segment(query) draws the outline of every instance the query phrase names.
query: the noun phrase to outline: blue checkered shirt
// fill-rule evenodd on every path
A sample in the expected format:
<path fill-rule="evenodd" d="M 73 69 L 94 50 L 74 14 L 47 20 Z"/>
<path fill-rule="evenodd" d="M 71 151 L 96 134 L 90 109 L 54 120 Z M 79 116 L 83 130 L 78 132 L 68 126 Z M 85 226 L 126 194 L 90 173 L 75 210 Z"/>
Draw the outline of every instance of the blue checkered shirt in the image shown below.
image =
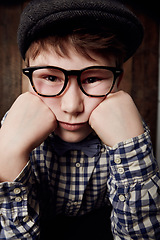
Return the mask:
<path fill-rule="evenodd" d="M 107 204 L 111 204 L 113 208 L 111 215 L 111 222 L 114 239 L 119 240 L 141 239 L 156 240 L 160 240 L 160 182 L 157 165 L 152 152 L 152 147 L 148 128 L 144 126 L 145 130 L 144 134 L 116 145 L 112 148 L 107 146 L 101 142 L 100 147 L 100 151 L 97 155 L 90 157 L 80 150 L 73 150 L 69 151 L 62 156 L 56 154 L 53 143 L 54 135 L 50 135 L 45 142 L 41 144 L 38 148 L 34 149 L 30 156 L 30 160 L 14 182 L 5 182 L 0 184 L 0 220 L 1 226 L 0 235 L 0 239 L 39 239 L 40 232 L 39 221 L 40 216 L 47 219 L 59 214 L 63 214 L 67 216 L 78 216 L 86 214 Z"/>

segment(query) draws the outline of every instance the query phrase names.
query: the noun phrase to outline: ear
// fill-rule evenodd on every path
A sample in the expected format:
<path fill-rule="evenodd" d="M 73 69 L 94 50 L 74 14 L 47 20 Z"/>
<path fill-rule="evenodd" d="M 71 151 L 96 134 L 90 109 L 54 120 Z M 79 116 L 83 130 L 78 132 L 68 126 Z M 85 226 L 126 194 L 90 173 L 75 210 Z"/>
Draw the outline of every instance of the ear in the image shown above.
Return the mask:
<path fill-rule="evenodd" d="M 122 73 L 119 77 L 117 81 L 117 87 L 119 87 L 119 86 L 124 74 L 124 72 L 122 72 Z"/>

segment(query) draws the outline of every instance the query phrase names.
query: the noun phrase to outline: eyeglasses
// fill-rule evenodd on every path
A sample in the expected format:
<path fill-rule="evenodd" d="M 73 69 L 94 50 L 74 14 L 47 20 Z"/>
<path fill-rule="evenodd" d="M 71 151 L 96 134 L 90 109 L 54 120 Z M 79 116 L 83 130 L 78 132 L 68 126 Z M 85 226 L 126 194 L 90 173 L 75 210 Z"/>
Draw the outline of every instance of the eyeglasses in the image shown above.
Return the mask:
<path fill-rule="evenodd" d="M 108 95 L 112 90 L 115 84 L 117 78 L 122 74 L 123 70 L 113 67 L 99 66 L 95 66 L 89 67 L 79 70 L 66 70 L 58 67 L 50 66 L 43 66 L 41 67 L 31 67 L 23 69 L 23 73 L 29 78 L 32 86 L 35 92 L 39 95 L 45 97 L 53 97 L 58 96 L 64 92 L 68 84 L 69 80 L 69 76 L 76 76 L 78 84 L 82 92 L 86 95 L 92 97 L 103 97 Z"/>

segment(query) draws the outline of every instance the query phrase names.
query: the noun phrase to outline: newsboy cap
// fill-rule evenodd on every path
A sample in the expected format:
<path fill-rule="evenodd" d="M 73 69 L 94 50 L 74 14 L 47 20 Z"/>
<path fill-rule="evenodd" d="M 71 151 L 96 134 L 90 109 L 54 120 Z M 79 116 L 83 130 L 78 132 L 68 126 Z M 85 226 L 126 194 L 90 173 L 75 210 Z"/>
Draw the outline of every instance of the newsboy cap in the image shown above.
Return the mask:
<path fill-rule="evenodd" d="M 90 24 L 93 28 L 100 25 L 110 29 L 124 45 L 126 52 L 126 56 L 125 60 L 131 57 L 135 52 L 141 43 L 143 38 L 143 26 L 135 15 L 125 6 L 124 6 L 120 0 L 32 0 L 27 6 L 24 10 L 21 16 L 18 31 L 18 43 L 21 54 L 24 60 L 25 58 L 25 54 L 31 43 L 35 40 L 43 36 L 44 33 L 49 35 L 54 34 L 61 29 L 61 31 L 65 31 L 70 28 L 75 27 L 81 24 L 86 25 Z"/>

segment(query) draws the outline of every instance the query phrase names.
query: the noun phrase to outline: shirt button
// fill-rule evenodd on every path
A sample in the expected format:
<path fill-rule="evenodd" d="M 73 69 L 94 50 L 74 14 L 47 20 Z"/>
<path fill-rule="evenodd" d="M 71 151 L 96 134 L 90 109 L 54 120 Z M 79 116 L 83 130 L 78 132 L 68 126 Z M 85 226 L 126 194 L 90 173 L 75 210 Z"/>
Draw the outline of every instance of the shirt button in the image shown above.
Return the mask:
<path fill-rule="evenodd" d="M 118 168 L 118 172 L 119 174 L 123 174 L 124 173 L 124 169 L 122 168 Z"/>
<path fill-rule="evenodd" d="M 15 200 L 17 202 L 21 202 L 22 200 L 22 198 L 20 197 L 16 197 Z"/>
<path fill-rule="evenodd" d="M 14 192 L 17 196 L 21 191 L 20 188 L 15 188 L 14 191 Z"/>
<path fill-rule="evenodd" d="M 122 202 L 126 201 L 125 200 L 125 196 L 123 195 L 119 195 L 119 200 Z"/>
<path fill-rule="evenodd" d="M 106 149 L 104 145 L 102 145 L 101 152 L 102 153 L 104 153 Z"/>
<path fill-rule="evenodd" d="M 121 159 L 118 157 L 117 158 L 116 157 L 114 161 L 116 164 L 120 164 L 121 163 Z"/>
<path fill-rule="evenodd" d="M 78 162 L 76 164 L 77 169 L 78 168 L 82 165 Z"/>
<path fill-rule="evenodd" d="M 26 216 L 23 218 L 23 222 L 27 222 L 29 220 L 29 216 Z"/>

